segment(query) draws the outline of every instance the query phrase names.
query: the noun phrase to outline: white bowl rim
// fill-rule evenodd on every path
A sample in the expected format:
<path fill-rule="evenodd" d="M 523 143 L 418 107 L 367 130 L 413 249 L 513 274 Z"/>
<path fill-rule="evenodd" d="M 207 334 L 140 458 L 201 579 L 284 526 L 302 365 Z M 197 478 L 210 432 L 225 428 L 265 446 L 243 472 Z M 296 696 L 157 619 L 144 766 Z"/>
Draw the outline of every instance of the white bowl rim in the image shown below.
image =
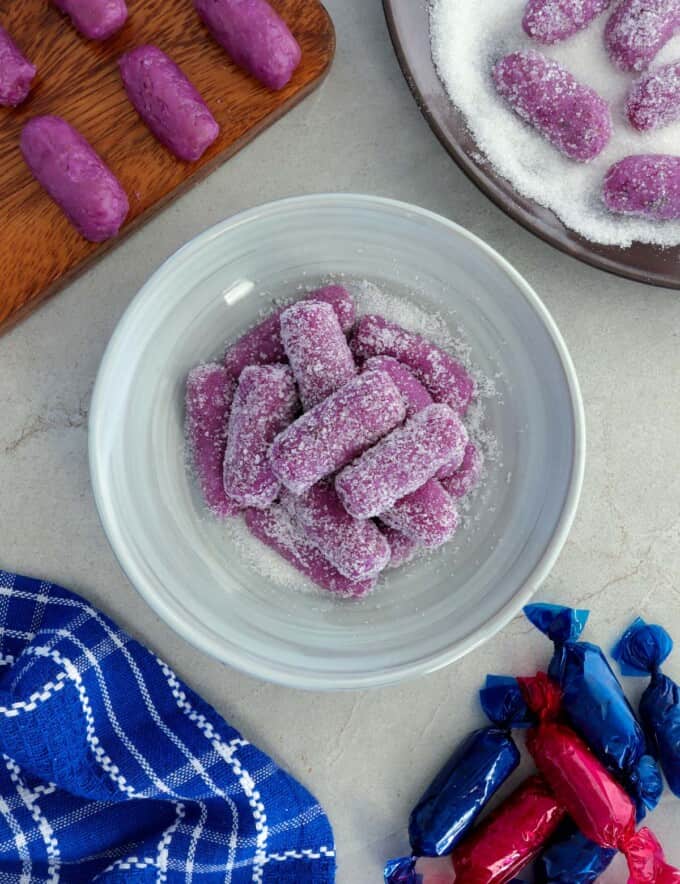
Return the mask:
<path fill-rule="evenodd" d="M 427 209 L 401 201 L 373 195 L 337 192 L 311 194 L 272 201 L 243 211 L 208 228 L 169 256 L 144 284 L 123 313 L 106 348 L 97 374 L 90 407 L 88 453 L 92 487 L 98 514 L 109 543 L 120 566 L 132 584 L 151 607 L 173 630 L 199 650 L 249 675 L 287 687 L 309 690 L 356 690 L 389 685 L 433 673 L 457 661 L 490 639 L 508 624 L 533 597 L 553 568 L 567 539 L 576 514 L 584 480 L 586 452 L 586 420 L 581 391 L 573 362 L 565 342 L 551 314 L 531 286 L 511 264 L 483 240 L 455 222 Z M 207 242 L 232 228 L 256 219 L 264 213 L 321 204 L 327 201 L 406 212 L 443 225 L 481 251 L 509 277 L 545 326 L 558 354 L 569 390 L 574 424 L 574 445 L 570 484 L 554 534 L 528 578 L 511 599 L 492 617 L 464 638 L 444 650 L 410 663 L 399 664 L 382 671 L 328 676 L 323 673 L 301 672 L 296 667 L 262 660 L 212 632 L 200 621 L 179 607 L 175 601 L 147 579 L 123 541 L 117 526 L 116 514 L 107 503 L 104 488 L 105 465 L 101 459 L 99 442 L 107 412 L 105 396 L 111 368 L 118 358 L 118 352 L 135 322 L 136 314 L 154 295 L 159 283 L 188 255 L 200 250 Z"/>

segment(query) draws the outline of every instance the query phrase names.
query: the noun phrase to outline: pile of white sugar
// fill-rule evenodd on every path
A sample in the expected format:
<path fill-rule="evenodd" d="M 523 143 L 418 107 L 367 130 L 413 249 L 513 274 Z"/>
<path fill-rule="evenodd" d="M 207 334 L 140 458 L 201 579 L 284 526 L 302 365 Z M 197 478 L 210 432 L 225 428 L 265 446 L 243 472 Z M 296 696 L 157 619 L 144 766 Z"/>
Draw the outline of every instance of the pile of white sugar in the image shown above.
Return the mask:
<path fill-rule="evenodd" d="M 452 102 L 460 109 L 484 157 L 519 193 L 552 210 L 570 229 L 596 243 L 626 247 L 637 241 L 665 246 L 680 244 L 680 222 L 656 222 L 610 214 L 605 208 L 601 197 L 603 177 L 611 165 L 628 155 L 646 153 L 680 154 L 680 122 L 654 132 L 637 133 L 625 117 L 625 101 L 629 90 L 638 75 L 623 73 L 612 64 L 604 45 L 604 29 L 610 11 L 600 16 L 586 30 L 561 43 L 545 48 L 526 37 L 521 22 L 527 0 L 433 0 L 431 10 L 431 34 L 433 58 Z M 502 56 L 514 50 L 533 48 L 559 61 L 583 83 L 591 87 L 610 103 L 614 125 L 612 140 L 600 156 L 586 165 L 563 158 L 542 136 L 521 121 L 495 92 L 491 76 L 492 65 Z M 652 63 L 650 71 L 680 58 L 680 36 L 670 41 Z"/>

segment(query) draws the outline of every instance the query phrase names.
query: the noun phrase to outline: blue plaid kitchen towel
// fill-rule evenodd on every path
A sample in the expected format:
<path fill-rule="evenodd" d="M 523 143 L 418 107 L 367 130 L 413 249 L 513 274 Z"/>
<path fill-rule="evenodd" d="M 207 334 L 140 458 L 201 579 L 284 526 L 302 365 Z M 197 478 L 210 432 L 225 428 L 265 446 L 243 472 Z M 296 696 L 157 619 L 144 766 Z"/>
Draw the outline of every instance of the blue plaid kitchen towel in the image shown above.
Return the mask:
<path fill-rule="evenodd" d="M 95 881 L 105 884 L 147 884 L 153 882 L 208 884 L 327 884 L 335 879 L 333 831 L 321 807 L 306 790 L 232 728 L 165 664 L 81 598 L 53 584 L 0 572 L 0 884 L 76 884 Z"/>

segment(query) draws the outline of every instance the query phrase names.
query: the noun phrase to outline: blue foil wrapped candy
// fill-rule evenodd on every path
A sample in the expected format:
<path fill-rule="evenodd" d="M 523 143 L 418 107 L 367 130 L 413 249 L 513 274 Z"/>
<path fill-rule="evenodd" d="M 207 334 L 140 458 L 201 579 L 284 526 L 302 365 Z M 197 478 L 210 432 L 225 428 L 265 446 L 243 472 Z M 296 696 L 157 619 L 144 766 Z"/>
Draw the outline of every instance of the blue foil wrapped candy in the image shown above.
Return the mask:
<path fill-rule="evenodd" d="M 567 819 L 562 823 L 553 840 L 536 862 L 534 875 L 536 884 L 591 884 L 599 878 L 612 862 L 617 852 L 597 845 L 582 834 L 571 820 Z"/>
<path fill-rule="evenodd" d="M 563 694 L 563 709 L 571 724 L 602 762 L 622 783 L 635 802 L 639 820 L 644 817 L 646 809 L 652 809 L 657 805 L 663 789 L 663 784 L 656 762 L 648 753 L 646 736 L 617 678 L 598 645 L 578 640 L 588 619 L 588 612 L 557 605 L 533 604 L 523 609 L 529 620 L 554 643 L 555 651 L 549 667 L 549 676 L 561 686 Z"/>
<path fill-rule="evenodd" d="M 633 676 L 651 676 L 651 680 L 641 698 L 639 712 L 672 792 L 680 798 L 680 686 L 667 676 L 661 673 L 660 668 L 673 650 L 673 640 L 662 626 L 646 624 L 644 620 L 638 618 L 623 635 L 613 652 L 614 658 L 620 663 L 623 674 Z"/>
<path fill-rule="evenodd" d="M 415 855 L 427 857 L 441 856 L 449 853 L 468 831 L 489 801 L 520 764 L 520 753 L 510 733 L 510 729 L 530 726 L 531 722 L 526 705 L 519 691 L 508 690 L 508 679 L 501 679 L 497 690 L 492 683 L 482 694 L 482 705 L 492 725 L 473 732 L 458 748 L 425 792 L 411 814 L 409 824 L 410 844 Z"/>

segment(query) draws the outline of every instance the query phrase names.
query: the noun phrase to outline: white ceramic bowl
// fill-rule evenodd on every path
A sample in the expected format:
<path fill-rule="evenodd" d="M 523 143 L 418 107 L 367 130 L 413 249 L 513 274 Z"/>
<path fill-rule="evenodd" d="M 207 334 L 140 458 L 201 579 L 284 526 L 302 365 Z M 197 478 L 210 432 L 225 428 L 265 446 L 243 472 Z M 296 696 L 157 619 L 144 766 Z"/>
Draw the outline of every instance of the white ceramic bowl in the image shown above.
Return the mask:
<path fill-rule="evenodd" d="M 492 636 L 518 612 L 549 573 L 565 541 L 575 513 L 583 477 L 585 440 L 583 408 L 573 365 L 559 332 L 543 304 L 521 276 L 489 246 L 448 220 L 413 206 L 369 196 L 319 195 L 285 200 L 248 211 L 211 228 L 177 252 L 153 275 L 126 311 L 107 348 L 95 387 L 90 420 L 90 464 L 95 497 L 105 531 L 128 578 L 167 623 L 198 648 L 253 675 L 296 687 L 319 689 L 357 688 L 390 683 L 446 666 Z M 263 568 L 253 568 L 220 523 L 207 519 L 193 481 L 185 467 L 183 444 L 183 393 L 186 374 L 193 365 L 215 354 L 255 320 L 271 297 L 291 297 L 301 285 L 309 288 L 330 274 L 373 283 L 442 316 L 454 331 L 462 325 L 477 368 L 496 379 L 498 396 L 487 401 L 486 424 L 498 441 L 500 456 L 491 468 L 486 487 L 457 541 L 436 554 L 387 575 L 374 594 L 361 602 L 349 602 L 283 585 Z"/>

